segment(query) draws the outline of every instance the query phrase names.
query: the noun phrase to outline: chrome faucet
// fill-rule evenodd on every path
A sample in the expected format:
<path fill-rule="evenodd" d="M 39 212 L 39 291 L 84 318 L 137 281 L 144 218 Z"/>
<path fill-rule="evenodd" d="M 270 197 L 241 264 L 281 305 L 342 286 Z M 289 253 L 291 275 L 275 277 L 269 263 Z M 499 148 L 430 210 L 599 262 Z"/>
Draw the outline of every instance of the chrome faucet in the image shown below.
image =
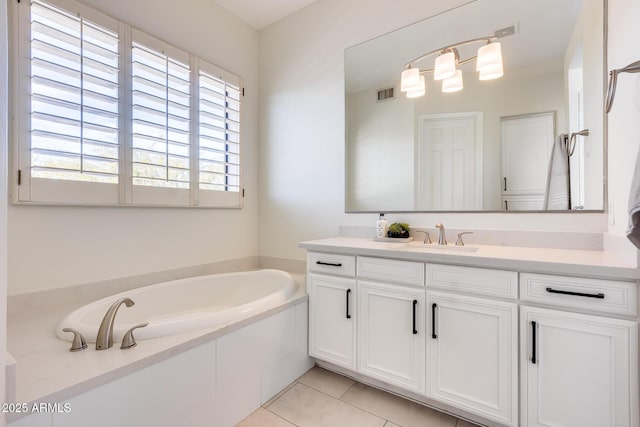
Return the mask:
<path fill-rule="evenodd" d="M 434 226 L 438 229 L 438 245 L 447 245 L 447 241 L 446 238 L 444 225 L 441 223 L 439 223 Z"/>
<path fill-rule="evenodd" d="M 120 306 L 124 303 L 128 308 L 136 304 L 129 298 L 121 298 L 114 303 L 107 311 L 101 323 L 96 340 L 96 350 L 101 350 L 111 348 L 113 345 L 113 329 L 115 316 Z"/>

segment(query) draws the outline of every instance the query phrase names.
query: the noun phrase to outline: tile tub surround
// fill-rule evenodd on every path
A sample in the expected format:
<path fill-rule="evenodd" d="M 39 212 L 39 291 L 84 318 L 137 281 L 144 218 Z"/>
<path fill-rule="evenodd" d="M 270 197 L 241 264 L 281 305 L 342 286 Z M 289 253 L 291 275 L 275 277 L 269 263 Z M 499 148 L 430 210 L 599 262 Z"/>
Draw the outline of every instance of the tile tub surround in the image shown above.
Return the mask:
<path fill-rule="evenodd" d="M 74 307 L 63 307 L 33 315 L 10 318 L 8 325 L 8 350 L 16 360 L 17 373 L 14 390 L 16 402 L 24 403 L 41 402 L 63 402 L 151 366 L 213 341 L 228 340 L 229 335 L 252 327 L 260 321 L 279 315 L 293 307 L 300 311 L 304 306 L 304 344 L 302 350 L 303 359 L 308 361 L 306 354 L 306 296 L 304 275 L 293 274 L 299 287 L 295 296 L 281 305 L 253 317 L 230 324 L 173 336 L 140 341 L 136 349 L 121 351 L 115 343 L 113 348 L 105 351 L 95 351 L 92 345 L 84 351 L 73 353 L 68 351 L 69 343 L 56 338 L 54 332 L 55 324 Z M 268 373 L 264 381 L 278 385 L 273 394 L 287 384 L 278 384 L 278 377 Z M 299 361 L 293 360 L 289 364 L 293 369 Z M 274 373 L 282 373 L 282 367 L 275 367 Z M 8 421 L 13 421 L 21 416 L 11 415 Z"/>
<path fill-rule="evenodd" d="M 280 393 L 238 424 L 238 427 L 284 427 L 347 426 L 414 427 L 474 427 L 475 425 L 463 420 L 431 409 L 427 407 L 355 381 L 349 378 L 315 366 Z"/>

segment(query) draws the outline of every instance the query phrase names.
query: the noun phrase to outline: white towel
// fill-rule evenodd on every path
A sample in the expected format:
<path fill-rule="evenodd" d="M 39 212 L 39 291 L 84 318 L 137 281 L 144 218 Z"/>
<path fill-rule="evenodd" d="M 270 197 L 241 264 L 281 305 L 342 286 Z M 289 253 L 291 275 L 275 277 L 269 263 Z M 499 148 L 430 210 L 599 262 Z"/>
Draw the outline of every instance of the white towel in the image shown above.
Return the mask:
<path fill-rule="evenodd" d="M 636 247 L 640 248 L 640 150 L 636 161 L 634 173 L 631 184 L 628 206 L 629 210 L 629 226 L 627 232 L 627 237 Z"/>
<path fill-rule="evenodd" d="M 560 134 L 554 143 L 550 157 L 545 196 L 543 207 L 544 210 L 565 210 L 569 209 L 569 174 L 568 157 L 566 149 L 567 138 L 567 134 Z"/>

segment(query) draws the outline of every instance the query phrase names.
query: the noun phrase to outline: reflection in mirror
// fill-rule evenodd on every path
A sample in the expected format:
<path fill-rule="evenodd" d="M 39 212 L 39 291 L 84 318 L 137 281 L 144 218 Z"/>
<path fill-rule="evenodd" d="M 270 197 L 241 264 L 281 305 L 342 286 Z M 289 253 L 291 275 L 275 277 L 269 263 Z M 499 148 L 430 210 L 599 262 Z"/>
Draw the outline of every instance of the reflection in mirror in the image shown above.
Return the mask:
<path fill-rule="evenodd" d="M 346 211 L 482 211 L 545 210 L 545 196 L 565 197 L 564 204 L 546 204 L 547 209 L 602 210 L 604 197 L 603 91 L 604 87 L 604 0 L 528 1 L 478 0 L 345 50 L 346 132 Z M 462 90 L 443 94 L 442 81 L 435 81 L 433 73 L 425 73 L 425 93 L 407 93 L 400 90 L 400 77 L 407 63 L 431 51 L 487 35 L 513 25 L 516 33 L 499 39 L 501 45 L 504 75 L 496 80 L 480 80 L 473 61 L 457 66 L 462 72 Z M 575 135 L 573 154 L 562 159 L 566 164 L 566 186 L 560 194 L 548 194 L 549 164 L 555 143 L 569 144 L 569 139 L 558 139 L 559 135 L 576 133 L 587 129 L 588 135 Z M 479 44 L 458 47 L 459 59 L 475 57 Z M 436 53 L 412 65 L 422 70 L 434 69 Z"/>

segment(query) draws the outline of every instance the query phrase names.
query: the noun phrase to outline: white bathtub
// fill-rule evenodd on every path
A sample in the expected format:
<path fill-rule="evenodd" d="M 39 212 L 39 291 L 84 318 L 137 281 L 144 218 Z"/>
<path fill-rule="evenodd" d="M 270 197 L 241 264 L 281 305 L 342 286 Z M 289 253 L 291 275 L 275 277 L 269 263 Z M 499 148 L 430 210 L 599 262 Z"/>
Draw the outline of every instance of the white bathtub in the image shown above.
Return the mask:
<path fill-rule="evenodd" d="M 138 329 L 134 333 L 136 340 L 153 338 L 202 329 L 232 322 L 255 314 L 276 306 L 288 300 L 297 291 L 297 286 L 291 275 L 283 271 L 275 270 L 258 270 L 201 276 L 156 284 L 117 294 L 90 303 L 72 312 L 60 321 L 56 329 L 57 336 L 70 342 L 74 335 L 61 330 L 67 327 L 77 329 L 90 342 L 95 342 L 99 326 L 108 308 L 119 298 L 127 297 L 132 299 L 136 305 L 131 307 L 121 306 L 116 315 L 114 326 L 114 342 L 120 342 L 125 332 L 130 328 L 138 324 L 148 322 L 148 326 Z"/>

